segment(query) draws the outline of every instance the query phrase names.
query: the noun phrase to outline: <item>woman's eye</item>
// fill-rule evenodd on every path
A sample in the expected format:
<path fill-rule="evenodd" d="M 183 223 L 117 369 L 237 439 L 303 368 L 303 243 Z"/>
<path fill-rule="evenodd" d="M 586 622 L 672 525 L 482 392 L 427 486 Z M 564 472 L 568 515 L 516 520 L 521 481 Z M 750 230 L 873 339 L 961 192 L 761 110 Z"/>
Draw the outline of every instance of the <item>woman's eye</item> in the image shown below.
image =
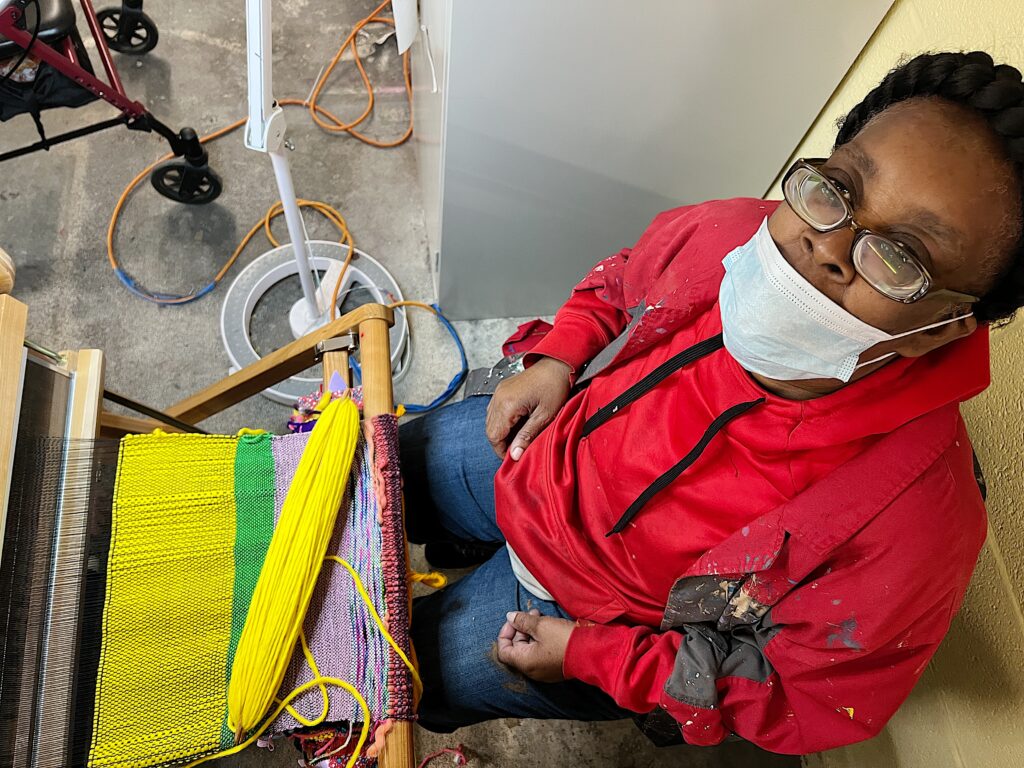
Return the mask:
<path fill-rule="evenodd" d="M 907 238 L 895 235 L 893 239 L 902 249 L 908 255 L 913 259 L 919 262 L 922 262 L 921 253 L 924 247 L 908 242 Z"/>
<path fill-rule="evenodd" d="M 838 190 L 842 196 L 852 203 L 852 195 L 850 191 L 850 187 L 840 179 L 833 177 L 828 178 Z"/>
<path fill-rule="evenodd" d="M 834 204 L 838 203 L 841 204 L 840 196 L 836 194 L 836 191 L 825 182 L 821 182 L 819 186 L 819 193 L 828 204 Z"/>
<path fill-rule="evenodd" d="M 853 185 L 849 177 L 843 170 L 836 168 L 825 166 L 818 169 L 821 176 L 827 179 L 846 196 L 850 195 Z"/>

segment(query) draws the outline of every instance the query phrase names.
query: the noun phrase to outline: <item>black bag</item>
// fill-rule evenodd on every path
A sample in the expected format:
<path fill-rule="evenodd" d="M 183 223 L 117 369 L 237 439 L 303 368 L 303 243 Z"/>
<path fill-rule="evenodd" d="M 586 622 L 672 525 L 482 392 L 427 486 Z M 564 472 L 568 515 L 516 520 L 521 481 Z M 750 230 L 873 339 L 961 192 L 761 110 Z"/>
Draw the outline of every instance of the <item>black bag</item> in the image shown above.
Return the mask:
<path fill-rule="evenodd" d="M 98 99 L 95 95 L 45 62 L 40 61 L 34 82 L 21 83 L 8 79 L 0 82 L 0 123 L 22 114 L 32 114 L 41 138 L 45 139 L 40 118 L 42 110 L 59 107 L 79 107 Z M 92 75 L 94 71 L 77 29 L 69 33 L 80 65 Z"/>

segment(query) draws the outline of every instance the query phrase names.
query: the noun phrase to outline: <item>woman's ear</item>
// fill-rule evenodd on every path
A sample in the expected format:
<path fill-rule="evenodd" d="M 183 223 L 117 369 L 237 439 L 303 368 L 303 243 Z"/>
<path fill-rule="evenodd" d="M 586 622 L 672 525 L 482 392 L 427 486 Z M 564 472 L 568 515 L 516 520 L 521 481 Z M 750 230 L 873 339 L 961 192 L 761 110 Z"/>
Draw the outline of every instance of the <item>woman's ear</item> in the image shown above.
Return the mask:
<path fill-rule="evenodd" d="M 966 337 L 975 331 L 978 325 L 977 320 L 964 305 L 958 305 L 951 316 L 956 316 L 960 318 L 941 326 L 916 333 L 899 340 L 901 342 L 892 350 L 904 357 L 919 357 L 960 338 Z"/>

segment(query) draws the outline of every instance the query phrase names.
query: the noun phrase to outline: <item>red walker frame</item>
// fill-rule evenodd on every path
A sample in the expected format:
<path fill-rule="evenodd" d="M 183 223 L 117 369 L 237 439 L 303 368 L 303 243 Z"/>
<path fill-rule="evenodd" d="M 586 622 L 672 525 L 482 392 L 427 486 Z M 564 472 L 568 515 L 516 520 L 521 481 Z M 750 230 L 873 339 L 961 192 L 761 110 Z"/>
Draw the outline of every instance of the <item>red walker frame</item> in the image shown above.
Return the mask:
<path fill-rule="evenodd" d="M 183 161 L 171 160 L 154 169 L 152 180 L 158 192 L 176 201 L 190 203 L 206 203 L 216 198 L 221 189 L 220 179 L 209 169 L 207 153 L 194 130 L 186 127 L 177 133 L 153 116 L 143 104 L 128 97 L 120 80 L 105 36 L 102 31 L 91 0 L 78 0 L 94 41 L 109 82 L 105 83 L 83 67 L 76 54 L 73 40 L 67 35 L 61 42 L 62 52 L 37 39 L 33 44 L 33 36 L 20 23 L 24 17 L 25 0 L 14 0 L 0 11 L 0 34 L 120 111 L 119 117 L 42 140 L 33 144 L 0 154 L 0 162 L 41 150 L 48 150 L 51 146 L 122 124 L 133 130 L 154 131 L 166 138 L 175 157 L 182 157 Z"/>

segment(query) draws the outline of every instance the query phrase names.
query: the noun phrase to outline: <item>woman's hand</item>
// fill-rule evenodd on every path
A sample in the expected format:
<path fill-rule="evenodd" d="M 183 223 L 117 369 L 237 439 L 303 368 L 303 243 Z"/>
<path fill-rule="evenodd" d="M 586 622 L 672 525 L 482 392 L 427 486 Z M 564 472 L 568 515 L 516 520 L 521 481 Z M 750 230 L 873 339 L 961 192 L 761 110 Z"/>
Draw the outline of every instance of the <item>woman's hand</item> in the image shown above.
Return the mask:
<path fill-rule="evenodd" d="M 534 609 L 528 612 L 511 612 L 507 614 L 507 620 L 500 630 L 497 641 L 497 656 L 500 661 L 534 680 L 541 682 L 557 682 L 565 679 L 562 671 L 563 661 L 570 636 L 575 626 L 574 622 L 561 618 L 542 616 Z"/>
<path fill-rule="evenodd" d="M 518 461 L 525 449 L 552 420 L 567 399 L 570 391 L 570 366 L 554 358 L 542 357 L 529 368 L 499 384 L 488 407 L 486 423 L 487 437 L 498 456 L 503 459 L 509 450 L 513 460 Z M 510 446 L 509 439 L 514 433 Z"/>

